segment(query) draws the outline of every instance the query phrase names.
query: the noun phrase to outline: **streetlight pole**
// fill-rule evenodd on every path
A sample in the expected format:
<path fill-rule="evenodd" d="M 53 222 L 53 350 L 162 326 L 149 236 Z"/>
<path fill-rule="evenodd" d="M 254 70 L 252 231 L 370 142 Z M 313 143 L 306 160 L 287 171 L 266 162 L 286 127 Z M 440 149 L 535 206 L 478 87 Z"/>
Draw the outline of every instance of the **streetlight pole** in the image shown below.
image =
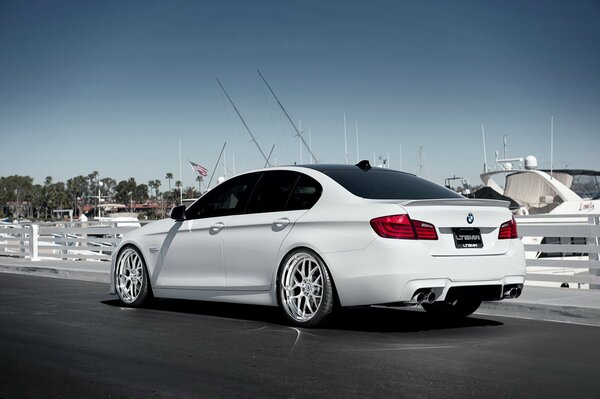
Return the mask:
<path fill-rule="evenodd" d="M 98 184 L 98 198 L 97 215 L 98 219 L 101 215 L 100 211 L 101 193 L 101 187 L 105 184 L 101 181 L 99 181 Z"/>

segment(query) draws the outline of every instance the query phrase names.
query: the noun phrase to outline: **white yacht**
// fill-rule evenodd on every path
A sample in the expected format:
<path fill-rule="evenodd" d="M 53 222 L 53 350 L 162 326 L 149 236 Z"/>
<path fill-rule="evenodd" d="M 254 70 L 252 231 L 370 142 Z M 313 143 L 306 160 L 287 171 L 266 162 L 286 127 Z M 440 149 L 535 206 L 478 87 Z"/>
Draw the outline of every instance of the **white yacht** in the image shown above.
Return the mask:
<path fill-rule="evenodd" d="M 484 185 L 491 188 L 499 194 L 510 198 L 519 204 L 519 209 L 515 212 L 522 215 L 533 214 L 571 214 L 600 212 L 600 171 L 563 169 L 549 171 L 537 169 L 537 159 L 530 155 L 523 159 L 519 158 L 504 160 L 497 160 L 498 170 L 486 172 L 480 175 Z M 514 168 L 515 164 L 525 166 Z"/>

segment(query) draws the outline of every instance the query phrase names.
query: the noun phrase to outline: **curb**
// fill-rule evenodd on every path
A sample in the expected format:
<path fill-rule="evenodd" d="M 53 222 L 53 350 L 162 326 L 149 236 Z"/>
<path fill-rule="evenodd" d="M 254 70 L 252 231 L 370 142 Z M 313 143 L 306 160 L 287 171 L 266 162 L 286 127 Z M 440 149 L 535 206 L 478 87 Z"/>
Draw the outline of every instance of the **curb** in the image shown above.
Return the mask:
<path fill-rule="evenodd" d="M 593 308 L 574 306 L 562 306 L 533 303 L 500 301 L 498 302 L 484 302 L 475 314 L 511 317 L 538 320 L 596 326 L 600 326 L 600 310 Z"/>
<path fill-rule="evenodd" d="M 77 280 L 104 283 L 110 283 L 110 274 L 108 271 L 80 269 L 76 268 L 65 268 L 39 265 L 12 265 L 0 264 L 0 272 L 7 273 L 37 276 L 55 278 Z"/>

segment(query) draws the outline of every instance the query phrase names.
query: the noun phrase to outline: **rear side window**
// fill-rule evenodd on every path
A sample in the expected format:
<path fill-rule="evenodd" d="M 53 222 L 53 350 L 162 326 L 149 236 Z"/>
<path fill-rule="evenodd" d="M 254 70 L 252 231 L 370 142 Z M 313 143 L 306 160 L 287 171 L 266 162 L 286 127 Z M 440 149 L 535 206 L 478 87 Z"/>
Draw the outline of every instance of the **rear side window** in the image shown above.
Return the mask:
<path fill-rule="evenodd" d="M 301 175 L 296 185 L 293 190 L 286 207 L 287 210 L 294 210 L 309 209 L 317 202 L 321 195 L 322 191 L 322 187 L 317 181 L 310 177 L 305 175 Z"/>
<path fill-rule="evenodd" d="M 317 202 L 321 195 L 322 191 L 322 187 L 317 181 L 310 177 L 296 172 L 288 171 L 268 171 L 263 173 L 254 190 L 248 203 L 245 214 L 309 209 Z"/>
<path fill-rule="evenodd" d="M 371 199 L 431 199 L 454 198 L 464 198 L 455 192 L 425 179 L 410 174 L 392 170 L 375 168 L 365 171 L 358 168 L 350 169 L 328 170 L 322 170 L 322 171 L 353 194 L 359 197 Z"/>
<path fill-rule="evenodd" d="M 272 171 L 263 173 L 248 203 L 245 213 L 257 213 L 282 211 L 286 209 L 286 205 L 299 177 L 298 173 L 287 171 Z"/>

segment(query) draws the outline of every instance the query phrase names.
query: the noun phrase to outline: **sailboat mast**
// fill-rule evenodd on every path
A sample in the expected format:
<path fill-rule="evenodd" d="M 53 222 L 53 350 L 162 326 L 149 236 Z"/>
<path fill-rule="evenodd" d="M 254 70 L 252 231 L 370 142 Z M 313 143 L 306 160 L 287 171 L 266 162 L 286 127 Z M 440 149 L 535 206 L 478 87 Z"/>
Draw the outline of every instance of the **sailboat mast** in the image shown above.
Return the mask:
<path fill-rule="evenodd" d="M 423 165 L 423 145 L 419 146 L 419 176 L 423 177 L 422 173 Z"/>
<path fill-rule="evenodd" d="M 484 124 L 482 124 L 481 127 L 482 131 L 483 145 L 484 166 L 484 173 L 487 173 L 488 171 L 487 161 L 486 148 L 485 139 Z"/>
<path fill-rule="evenodd" d="M 553 170 L 553 129 L 553 115 L 551 115 L 551 152 L 550 171 L 550 175 L 552 178 Z"/>
<path fill-rule="evenodd" d="M 218 83 L 221 88 L 234 109 L 252 139 L 251 141 L 254 142 L 257 148 L 265 160 L 268 167 L 270 164 L 267 157 L 258 143 L 254 135 L 251 131 L 244 119 L 237 108 L 233 102 L 231 98 L 221 83 L 218 79 L 216 79 Z"/>
<path fill-rule="evenodd" d="M 346 117 L 346 113 L 344 113 L 344 140 L 345 158 L 345 164 L 348 164 L 348 156 L 347 139 L 347 134 Z"/>
<path fill-rule="evenodd" d="M 273 90 L 264 77 L 261 72 L 257 69 L 259 75 L 269 90 L 276 100 L 279 106 L 282 110 L 284 114 L 292 125 L 303 144 L 304 147 L 308 150 L 310 155 L 314 159 L 315 163 L 318 163 L 317 159 L 314 155 L 306 141 L 302 135 L 300 129 L 296 127 L 294 123 L 286 110 Z"/>
<path fill-rule="evenodd" d="M 356 119 L 355 124 L 356 142 L 357 164 L 359 161 L 360 163 L 359 146 L 358 127 L 358 123 Z"/>
<path fill-rule="evenodd" d="M 300 148 L 299 147 L 300 155 L 300 164 L 303 164 L 303 157 L 302 148 L 302 144 L 301 140 L 299 140 Z M 301 125 L 301 121 L 299 118 L 298 125 L 300 131 L 302 130 Z"/>
<path fill-rule="evenodd" d="M 212 180 L 217 169 L 221 158 L 225 149 L 226 145 L 226 143 L 225 141 L 221 150 L 218 158 L 212 171 L 211 176 L 208 183 L 207 188 L 208 190 L 210 187 L 210 183 L 211 185 Z"/>
<path fill-rule="evenodd" d="M 311 151 L 309 154 L 312 154 L 312 138 L 311 128 L 309 126 L 308 130 L 309 138 L 309 148 Z M 309 156 L 310 163 L 314 163 L 314 161 L 312 157 L 312 155 Z"/>

